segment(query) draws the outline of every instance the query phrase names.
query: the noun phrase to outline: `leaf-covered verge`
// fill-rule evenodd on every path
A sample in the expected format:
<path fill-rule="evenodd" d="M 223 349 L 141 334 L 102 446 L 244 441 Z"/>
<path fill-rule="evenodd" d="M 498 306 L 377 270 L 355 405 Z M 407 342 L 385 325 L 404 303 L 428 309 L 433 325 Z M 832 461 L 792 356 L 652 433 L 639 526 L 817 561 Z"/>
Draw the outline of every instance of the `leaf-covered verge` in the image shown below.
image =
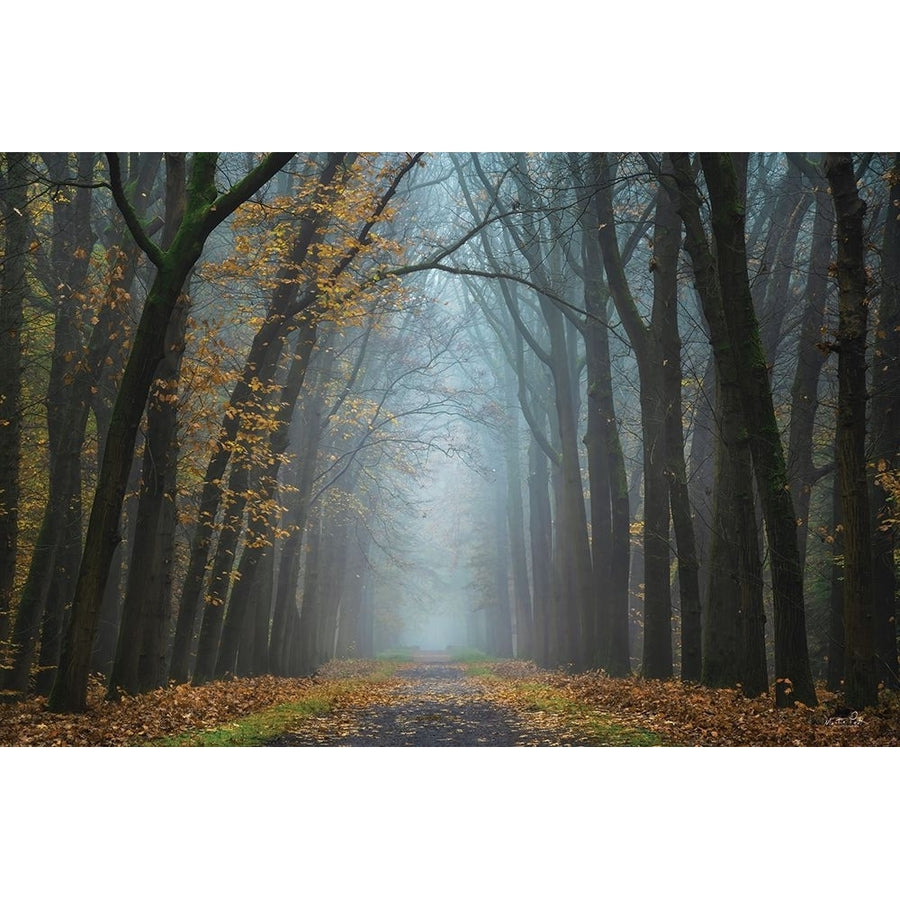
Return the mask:
<path fill-rule="evenodd" d="M 104 700 L 105 686 L 99 679 L 91 683 L 88 710 L 82 714 L 55 714 L 47 711 L 45 698 L 36 698 L 10 705 L 0 705 L 0 746 L 138 746 L 142 745 L 223 746 L 256 743 L 302 716 L 321 714 L 339 706 L 366 705 L 378 701 L 389 686 L 395 666 L 386 662 L 360 661 L 335 661 L 324 667 L 313 678 L 283 678 L 264 676 L 211 682 L 201 686 L 173 685 L 134 697 L 125 696 L 118 702 Z"/>
<path fill-rule="evenodd" d="M 613 679 L 598 671 L 577 675 L 541 669 L 530 662 L 482 660 L 466 663 L 467 673 L 484 687 L 485 698 L 512 708 L 525 720 L 558 731 L 561 736 L 589 733 L 598 745 L 743 746 L 900 746 L 900 696 L 884 691 L 878 707 L 855 714 L 840 707 L 839 697 L 818 687 L 822 705 L 816 708 L 775 709 L 772 695 L 749 700 L 733 689 L 710 689 L 674 681 L 654 681 L 637 678 Z M 202 686 L 174 685 L 117 702 L 105 701 L 103 683 L 92 682 L 89 708 L 85 714 L 54 714 L 46 711 L 44 699 L 34 698 L 12 705 L 0 705 L 0 746 L 220 746 L 257 745 L 305 717 L 317 717 L 324 728 L 333 713 L 352 715 L 353 708 L 388 703 L 404 667 L 396 661 L 333 661 L 307 679 L 266 676 L 212 682 Z"/>
<path fill-rule="evenodd" d="M 748 700 L 739 690 L 707 688 L 674 681 L 645 680 L 640 678 L 611 678 L 597 671 L 576 675 L 546 671 L 526 662 L 479 663 L 478 674 L 492 698 L 515 705 L 531 713 L 546 709 L 562 711 L 573 726 L 602 722 L 605 715 L 618 724 L 654 734 L 662 744 L 680 746 L 900 746 L 900 694 L 883 691 L 877 707 L 857 712 L 842 708 L 839 696 L 817 685 L 821 705 L 815 708 L 775 709 L 772 693 Z"/>

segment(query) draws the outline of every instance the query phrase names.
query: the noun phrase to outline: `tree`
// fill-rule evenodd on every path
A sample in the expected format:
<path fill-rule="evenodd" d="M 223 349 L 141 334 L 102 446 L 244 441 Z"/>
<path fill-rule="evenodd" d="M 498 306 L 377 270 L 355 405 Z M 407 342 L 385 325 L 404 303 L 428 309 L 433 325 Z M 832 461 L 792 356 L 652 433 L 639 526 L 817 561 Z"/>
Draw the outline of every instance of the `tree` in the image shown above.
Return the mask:
<path fill-rule="evenodd" d="M 21 397 L 23 309 L 28 290 L 26 275 L 29 225 L 26 205 L 29 181 L 27 153 L 6 153 L 0 175 L 0 214 L 3 218 L 4 249 L 0 274 L 0 647 L 6 642 L 10 628 L 9 619 L 15 579 L 19 528 L 19 490 L 21 447 L 21 426 L 20 407 Z"/>
<path fill-rule="evenodd" d="M 596 160 L 600 227 L 597 234 L 612 295 L 639 366 L 644 490 L 644 553 L 645 575 L 643 674 L 649 677 L 666 678 L 672 675 L 672 613 L 669 561 L 670 508 L 676 527 L 682 607 L 682 676 L 687 680 L 699 680 L 701 658 L 700 605 L 696 553 L 687 494 L 681 414 L 681 354 L 677 320 L 677 265 L 681 228 L 676 208 L 665 187 L 658 187 L 650 268 L 653 273 L 653 299 L 650 325 L 644 322 L 628 283 L 618 244 L 612 199 L 613 168 L 607 156 Z"/>
<path fill-rule="evenodd" d="M 253 407 L 260 393 L 271 384 L 280 359 L 283 345 L 296 317 L 316 300 L 316 291 L 304 290 L 299 276 L 311 250 L 321 238 L 321 231 L 328 217 L 327 191 L 344 170 L 345 154 L 329 154 L 316 177 L 311 202 L 303 208 L 298 226 L 292 234 L 287 258 L 279 268 L 265 317 L 254 336 L 246 357 L 241 375 L 234 387 L 206 468 L 195 528 L 192 535 L 189 564 L 180 593 L 176 629 L 170 667 L 170 679 L 187 681 L 190 673 L 195 623 L 200 609 L 204 582 L 215 530 L 216 518 L 223 495 L 222 482 L 233 453 L 244 410 Z"/>
<path fill-rule="evenodd" d="M 109 696 L 115 698 L 121 690 L 133 694 L 153 689 L 165 683 L 165 661 L 169 604 L 172 591 L 176 513 L 176 478 L 178 458 L 177 414 L 176 401 L 188 319 L 189 299 L 184 295 L 170 318 L 164 346 L 164 355 L 157 368 L 146 414 L 146 435 L 138 507 L 136 512 L 135 533 L 141 539 L 133 541 L 115 659 L 108 687 Z M 160 243 L 163 251 L 170 246 L 185 203 L 185 158 L 183 154 L 167 154 L 166 230 Z"/>
<path fill-rule="evenodd" d="M 559 451 L 554 453 L 557 492 L 557 518 L 560 537 L 555 546 L 557 557 L 557 585 L 565 613 L 559 620 L 561 659 L 582 667 L 592 664 L 596 648 L 596 614 L 593 575 L 577 438 L 578 418 L 578 390 L 572 377 L 577 338 L 554 299 L 554 268 L 561 264 L 552 251 L 546 254 L 546 247 L 559 247 L 542 225 L 541 206 L 524 154 L 518 154 L 506 161 L 516 187 L 518 200 L 504 197 L 497 184 L 488 177 L 477 155 L 471 158 L 478 179 L 502 217 L 505 233 L 525 262 L 529 279 L 534 285 L 541 321 L 547 333 L 549 348 L 537 351 L 537 341 L 525 338 L 551 373 Z M 515 222 L 511 215 L 513 203 L 520 210 Z M 524 327 L 521 318 L 514 316 L 517 327 Z"/>
<path fill-rule="evenodd" d="M 704 631 L 702 681 L 712 686 L 742 684 L 744 692 L 751 696 L 764 692 L 768 686 L 765 658 L 761 575 L 752 489 L 752 474 L 748 432 L 743 415 L 740 391 L 741 370 L 728 331 L 717 264 L 700 216 L 701 203 L 693 169 L 686 153 L 672 153 L 672 179 L 662 177 L 663 186 L 674 184 L 676 204 L 685 226 L 685 246 L 691 260 L 696 288 L 706 321 L 715 364 L 717 425 L 708 590 Z"/>
<path fill-rule="evenodd" d="M 837 273 L 839 288 L 839 320 L 837 338 L 839 392 L 836 431 L 837 472 L 839 480 L 844 546 L 844 627 L 845 661 L 844 695 L 847 704 L 856 710 L 876 704 L 878 683 L 875 664 L 871 529 L 865 447 L 866 443 L 867 362 L 866 355 L 869 304 L 864 254 L 864 220 L 866 205 L 859 195 L 851 155 L 847 153 L 829 153 L 825 155 L 824 168 L 834 202 L 837 238 Z"/>
<path fill-rule="evenodd" d="M 785 457 L 774 410 L 766 360 L 751 296 L 747 264 L 744 225 L 745 186 L 740 178 L 737 161 L 729 154 L 701 154 L 701 162 L 710 196 L 712 229 L 715 240 L 717 271 L 729 340 L 742 376 L 739 382 L 741 401 L 767 533 L 774 594 L 776 703 L 780 706 L 791 706 L 797 701 L 813 707 L 817 702 L 808 657 L 803 585 L 796 534 L 796 517 L 789 491 Z"/>
<path fill-rule="evenodd" d="M 7 688 L 22 696 L 27 692 L 34 653 L 40 637 L 40 668 L 35 683 L 39 692 L 47 693 L 58 661 L 64 610 L 71 600 L 81 549 L 84 445 L 92 404 L 104 376 L 111 377 L 116 343 L 125 345 L 127 312 L 140 249 L 122 234 L 124 223 L 114 222 L 105 228 L 96 272 L 89 278 L 89 264 L 95 239 L 91 190 L 94 154 L 77 154 L 74 173 L 66 154 L 44 154 L 45 180 L 52 199 L 48 253 L 39 249 L 36 276 L 54 312 L 53 345 L 46 399 L 49 483 L 37 537 L 20 594 L 14 629 L 14 651 L 6 679 Z M 146 211 L 159 157 L 129 160 L 140 215 Z M 105 437 L 98 418 L 100 438 Z M 70 187 L 71 180 L 81 187 Z"/>
<path fill-rule="evenodd" d="M 628 620 L 630 547 L 630 511 L 626 469 L 618 427 L 609 341 L 609 292 L 603 280 L 603 259 L 596 236 L 600 227 L 590 179 L 574 157 L 570 162 L 582 211 L 579 220 L 581 224 L 581 263 L 585 316 L 581 327 L 585 348 L 587 424 L 584 439 L 587 455 L 591 502 L 591 547 L 597 596 L 599 663 L 612 676 L 625 676 L 631 673 Z M 635 229 L 629 244 L 633 248 L 640 229 Z"/>
<path fill-rule="evenodd" d="M 69 624 L 64 639 L 58 673 L 49 697 L 49 707 L 57 712 L 83 710 L 86 703 L 89 660 L 101 602 L 115 548 L 119 540 L 119 522 L 137 431 L 157 366 L 165 353 L 165 339 L 172 313 L 181 294 L 186 277 L 199 258 L 208 235 L 289 161 L 292 154 L 268 154 L 246 177 L 221 194 L 215 180 L 218 153 L 197 153 L 192 157 L 187 182 L 185 208 L 170 246 L 163 251 L 147 234 L 125 192 L 117 154 L 108 154 L 112 194 L 135 240 L 154 265 L 156 274 L 147 296 L 116 399 L 87 530 Z"/>
<path fill-rule="evenodd" d="M 871 453 L 875 467 L 872 494 L 872 512 L 874 516 L 872 584 L 875 606 L 876 650 L 879 664 L 878 677 L 895 690 L 900 688 L 900 667 L 898 663 L 896 618 L 897 570 L 895 559 L 899 519 L 900 479 L 900 155 L 895 154 L 887 174 L 889 191 L 882 245 L 881 290 L 873 354 L 870 414 Z"/>
<path fill-rule="evenodd" d="M 826 356 L 820 349 L 822 330 L 825 324 L 826 303 L 828 291 L 828 270 L 833 246 L 834 226 L 834 211 L 826 180 L 817 167 L 801 161 L 792 163 L 801 166 L 812 181 L 815 198 L 815 211 L 804 300 L 796 352 L 797 361 L 791 391 L 791 413 L 787 457 L 790 486 L 798 522 L 798 546 L 802 565 L 806 558 L 810 505 L 813 487 L 828 470 L 828 466 L 816 467 L 813 456 L 816 413 L 818 408 L 819 381 Z"/>
<path fill-rule="evenodd" d="M 221 677 L 235 671 L 241 634 L 255 584 L 254 576 L 273 539 L 269 526 L 270 520 L 265 508 L 274 499 L 274 491 L 283 456 L 288 444 L 288 432 L 300 391 L 303 386 L 309 360 L 316 342 L 317 320 L 309 315 L 299 331 L 297 344 L 279 401 L 279 409 L 276 415 L 276 427 L 269 437 L 268 461 L 261 475 L 261 510 L 251 511 L 248 520 L 247 537 L 237 570 L 237 579 L 232 589 L 224 622 L 222 636 L 215 661 L 214 676 Z M 200 662 L 198 650 L 198 667 Z"/>

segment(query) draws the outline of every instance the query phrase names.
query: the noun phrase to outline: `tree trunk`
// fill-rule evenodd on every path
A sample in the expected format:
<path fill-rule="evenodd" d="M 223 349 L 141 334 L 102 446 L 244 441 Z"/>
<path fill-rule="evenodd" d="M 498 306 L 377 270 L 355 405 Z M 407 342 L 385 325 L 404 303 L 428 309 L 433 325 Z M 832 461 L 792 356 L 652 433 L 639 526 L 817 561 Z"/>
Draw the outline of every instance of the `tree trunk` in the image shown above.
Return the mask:
<path fill-rule="evenodd" d="M 666 411 L 663 364 L 659 327 L 664 318 L 659 309 L 673 302 L 679 230 L 674 227 L 674 212 L 666 199 L 658 209 L 657 226 L 661 252 L 653 258 L 654 278 L 653 317 L 657 325 L 648 327 L 641 317 L 629 287 L 616 236 L 612 194 L 613 169 L 607 157 L 598 157 L 595 162 L 599 227 L 597 232 L 611 294 L 629 338 L 639 369 L 644 493 L 644 625 L 642 671 L 645 677 L 666 679 L 673 675 L 672 613 L 669 559 L 669 485 L 667 480 Z"/>
<path fill-rule="evenodd" d="M 557 504 L 556 515 L 558 541 L 555 550 L 558 578 L 556 595 L 560 602 L 558 619 L 561 659 L 580 668 L 586 668 L 595 649 L 592 642 L 595 632 L 595 592 L 579 453 L 577 401 L 578 393 L 572 377 L 576 335 L 567 331 L 565 318 L 551 296 L 551 269 L 555 253 L 543 253 L 540 226 L 531 215 L 525 215 L 519 228 L 509 227 L 507 232 L 528 264 L 530 274 L 538 288 L 537 295 L 540 311 L 550 339 L 550 352 L 543 358 L 551 373 L 555 404 L 557 434 L 559 439 L 559 477 L 555 479 Z M 537 210 L 540 206 L 527 172 L 527 162 L 521 153 L 514 156 L 513 176 L 526 209 Z M 473 161 L 486 188 L 493 190 L 474 156 Z M 506 210 L 506 203 L 496 192 L 493 199 L 501 210 Z"/>
<path fill-rule="evenodd" d="M 866 432 L 866 349 L 868 310 L 863 227 L 866 205 L 859 195 L 850 154 L 828 153 L 823 166 L 831 188 L 835 209 L 837 240 L 837 274 L 839 287 L 838 364 L 839 389 L 836 434 L 837 471 L 840 485 L 844 547 L 845 702 L 855 710 L 876 705 L 878 680 L 875 665 L 874 628 L 874 606 L 871 577 L 872 555 L 865 448 Z"/>
<path fill-rule="evenodd" d="M 99 614 L 91 659 L 91 671 L 103 674 L 108 680 L 114 667 L 128 573 L 128 567 L 125 562 L 134 546 L 137 527 L 137 513 L 141 466 L 137 453 L 129 478 L 122 518 L 122 522 L 125 532 L 123 539 L 114 552 Z M 52 682 L 47 689 L 52 688 Z"/>
<path fill-rule="evenodd" d="M 302 445 L 299 451 L 300 466 L 295 483 L 297 490 L 292 506 L 295 518 L 292 532 L 284 544 L 277 577 L 269 651 L 270 668 L 273 674 L 288 674 L 290 647 L 288 625 L 294 617 L 290 610 L 296 610 L 301 568 L 303 560 L 303 545 L 308 519 L 320 444 L 327 424 L 327 411 L 325 407 L 325 396 L 335 357 L 333 352 L 321 353 L 321 364 L 316 367 L 316 383 L 307 393 L 302 412 L 300 429 Z M 293 637 L 296 642 L 300 632 Z"/>
<path fill-rule="evenodd" d="M 767 532 L 775 609 L 775 653 L 776 705 L 791 706 L 798 701 L 810 706 L 817 704 L 808 655 L 803 587 L 796 533 L 796 517 L 789 491 L 785 459 L 772 399 L 767 362 L 763 351 L 749 285 L 744 238 L 744 200 L 735 163 L 729 154 L 700 154 L 710 196 L 712 225 L 716 249 L 717 271 L 729 340 L 741 376 L 739 383 L 742 405 Z"/>
<path fill-rule="evenodd" d="M 872 587 L 875 600 L 875 635 L 879 677 L 889 689 L 900 689 L 900 667 L 898 663 L 896 618 L 897 570 L 895 555 L 898 530 L 896 522 L 900 512 L 900 490 L 889 491 L 888 484 L 891 478 L 896 486 L 900 475 L 900 155 L 895 155 L 889 178 L 890 188 L 882 251 L 881 290 L 875 339 L 871 394 L 871 452 L 876 472 L 872 488 L 872 510 L 874 517 Z"/>
<path fill-rule="evenodd" d="M 182 298 L 169 324 L 165 355 L 158 368 L 147 411 L 147 431 L 136 520 L 115 661 L 108 688 L 109 697 L 114 698 L 122 691 L 132 695 L 153 689 L 165 683 L 166 630 L 168 625 L 174 551 L 176 477 L 178 457 L 177 418 L 177 390 L 180 368 L 185 345 L 188 303 Z"/>
<path fill-rule="evenodd" d="M 590 203 L 582 222 L 582 260 L 584 272 L 584 297 L 586 316 L 582 331 L 585 343 L 587 378 L 587 424 L 584 441 L 587 452 L 591 502 L 591 544 L 597 612 L 597 662 L 611 676 L 631 675 L 628 623 L 628 584 L 630 552 L 630 519 L 627 479 L 615 408 L 608 333 L 608 293 L 602 285 L 602 257 L 590 226 L 598 227 L 594 205 Z"/>
<path fill-rule="evenodd" d="M 269 516 L 263 512 L 251 510 L 248 520 L 247 536 L 238 567 L 238 577 L 232 589 L 215 666 L 215 677 L 220 678 L 234 670 L 242 630 L 250 600 L 256 589 L 255 576 L 261 561 L 272 544 L 273 534 L 268 530 Z M 316 321 L 308 318 L 301 329 L 297 345 L 280 399 L 273 432 L 269 435 L 268 464 L 260 479 L 257 506 L 263 509 L 273 500 L 283 455 L 288 445 L 288 432 L 316 339 Z"/>
<path fill-rule="evenodd" d="M 248 674 L 261 675 L 270 672 L 269 653 L 270 628 L 273 605 L 275 582 L 274 564 L 275 560 L 274 538 L 272 543 L 266 548 L 264 556 L 258 566 L 256 597 L 253 604 L 253 612 L 255 619 L 253 632 L 252 661 Z M 274 535 L 274 527 L 271 531 Z"/>
<path fill-rule="evenodd" d="M 152 690 L 164 684 L 166 679 L 166 657 L 175 549 L 178 437 L 177 396 L 181 365 L 185 347 L 189 302 L 184 295 L 176 306 L 168 326 L 163 357 L 157 368 L 146 414 L 146 436 L 138 502 L 134 517 L 133 537 L 127 546 L 130 558 L 114 662 L 108 686 L 108 696 L 115 699 L 121 691 L 131 694 Z M 185 160 L 183 154 L 166 154 L 166 220 L 161 247 L 168 250 L 184 213 L 185 201 Z"/>
<path fill-rule="evenodd" d="M 831 255 L 834 224 L 834 213 L 826 182 L 822 178 L 822 183 L 815 187 L 815 214 L 806 289 L 797 350 L 797 362 L 791 392 L 791 413 L 788 446 L 788 470 L 790 478 L 790 491 L 794 501 L 798 525 L 798 544 L 801 566 L 805 565 L 809 531 L 809 515 L 812 490 L 820 475 L 813 461 L 813 440 L 816 412 L 818 408 L 818 385 L 825 357 L 820 349 L 822 329 L 825 321 L 826 298 L 828 287 L 828 267 Z"/>
<path fill-rule="evenodd" d="M 506 506 L 510 553 L 510 562 L 514 595 L 515 629 L 516 640 L 515 657 L 521 659 L 533 658 L 533 631 L 531 597 L 527 568 L 524 514 L 518 426 L 519 418 L 516 403 L 516 389 L 511 371 L 507 370 L 504 388 L 508 420 L 504 435 L 504 449 L 506 480 Z"/>
<path fill-rule="evenodd" d="M 298 659 L 296 673 L 303 677 L 312 675 L 318 666 L 319 652 L 318 638 L 321 632 L 321 621 L 324 615 L 318 583 L 320 575 L 323 510 L 321 506 L 311 518 L 306 537 L 306 556 L 304 568 L 304 579 L 297 640 L 298 650 Z"/>
<path fill-rule="evenodd" d="M 711 536 L 709 554 L 709 586 L 707 597 L 702 683 L 710 687 L 742 686 L 746 696 L 752 697 L 766 692 L 768 685 L 764 635 L 763 584 L 753 486 L 753 472 L 748 437 L 744 428 L 739 393 L 734 382 L 721 379 L 717 392 L 717 430 Z"/>
<path fill-rule="evenodd" d="M 686 681 L 700 681 L 702 653 L 701 614 L 697 554 L 687 486 L 683 424 L 681 344 L 678 319 L 677 265 L 681 240 L 681 222 L 675 204 L 665 188 L 660 187 L 658 191 L 653 243 L 655 260 L 652 329 L 656 333 L 660 355 L 661 393 L 663 404 L 663 443 L 665 450 L 663 470 L 668 482 L 670 507 L 676 545 L 681 627 L 681 680 Z M 663 162 L 663 173 L 671 175 L 671 160 L 667 155 Z"/>
<path fill-rule="evenodd" d="M 372 569 L 367 566 L 363 578 L 361 599 L 359 645 L 358 657 L 365 659 L 374 658 L 374 582 L 371 576 Z"/>
<path fill-rule="evenodd" d="M 60 630 L 65 608 L 70 599 L 81 550 L 81 449 L 86 423 L 89 392 L 102 365 L 108 343 L 106 337 L 113 315 L 106 303 L 100 311 L 86 353 L 81 354 L 76 313 L 84 301 L 85 281 L 94 238 L 91 228 L 91 191 L 59 188 L 53 194 L 53 234 L 49 256 L 35 273 L 55 303 L 54 343 L 49 376 L 47 403 L 50 479 L 47 505 L 21 596 L 17 616 L 12 667 L 7 676 L 8 688 L 20 695 L 27 693 L 30 668 L 42 619 L 41 656 L 35 687 L 40 693 L 47 693 L 58 659 Z M 44 154 L 49 177 L 60 184 L 73 177 L 66 154 Z M 90 179 L 93 154 L 78 154 L 76 178 Z M 9 225 L 19 227 L 20 216 L 14 216 Z"/>
<path fill-rule="evenodd" d="M 702 609 L 706 607 L 709 581 L 709 550 L 711 533 L 715 445 L 717 428 L 715 419 L 716 371 L 714 354 L 710 351 L 703 374 L 697 386 L 697 395 L 694 400 L 691 430 L 689 464 L 689 494 L 693 516 L 696 552 L 698 561 L 698 579 Z"/>
<path fill-rule="evenodd" d="M 366 560 L 371 534 L 363 522 L 358 522 L 352 530 L 349 540 L 346 584 L 341 606 L 341 612 L 338 635 L 337 654 L 339 658 L 365 658 L 371 655 L 371 649 L 365 647 L 364 598 L 366 582 Z"/>
<path fill-rule="evenodd" d="M 73 574 L 78 568 L 69 558 L 81 551 L 81 452 L 90 411 L 89 397 L 108 352 L 111 334 L 119 315 L 108 301 L 103 306 L 92 332 L 88 348 L 75 370 L 63 424 L 58 428 L 58 443 L 51 451 L 49 492 L 33 554 L 22 590 L 14 628 L 13 642 L 15 651 L 11 670 L 7 674 L 7 688 L 21 695 L 27 693 L 30 670 L 43 616 L 47 643 L 54 643 L 52 665 L 58 661 L 57 627 L 62 627 L 64 610 L 70 596 L 63 590 L 64 580 L 58 577 L 57 568 L 63 567 Z M 110 284 L 107 295 L 121 286 L 121 282 L 115 278 Z M 51 609 L 46 606 L 54 583 L 53 603 Z M 51 661 L 45 652 L 44 664 L 50 667 Z"/>
<path fill-rule="evenodd" d="M 535 659 L 542 666 L 552 665 L 549 638 L 549 611 L 551 599 L 551 515 L 548 485 L 548 460 L 542 449 L 532 440 L 529 446 L 529 474 L 527 479 L 529 495 L 529 532 L 531 555 L 531 569 L 533 590 Z"/>
<path fill-rule="evenodd" d="M 215 554 L 210 572 L 210 584 L 205 597 L 196 657 L 192 679 L 193 685 L 202 685 L 214 677 L 216 659 L 224 621 L 226 604 L 233 580 L 232 576 L 237 549 L 244 525 L 244 521 L 251 481 L 251 461 L 243 456 L 233 460 L 226 492 L 228 497 L 224 512 Z"/>
<path fill-rule="evenodd" d="M 591 648 L 588 642 L 593 634 L 594 608 L 593 578 L 587 530 L 587 523 L 577 437 L 578 419 L 574 408 L 568 356 L 573 350 L 564 332 L 562 314 L 548 298 L 541 297 L 541 308 L 550 334 L 551 348 L 551 370 L 555 395 L 560 455 L 560 470 L 557 517 L 558 550 L 569 586 L 562 598 L 565 622 L 561 633 L 563 660 L 583 669 L 588 663 Z"/>
<path fill-rule="evenodd" d="M 290 620 L 290 610 L 296 610 L 302 555 L 304 529 L 297 523 L 292 526 L 294 529 L 283 543 L 275 582 L 271 629 L 269 637 L 268 656 L 268 671 L 277 675 L 286 675 L 288 671 L 288 658 L 289 652 L 288 627 Z"/>
<path fill-rule="evenodd" d="M 675 186 L 675 200 L 685 227 L 685 246 L 691 259 L 697 290 L 708 327 L 716 374 L 717 430 L 715 434 L 715 463 L 712 520 L 709 554 L 709 576 L 704 627 L 702 681 L 709 684 L 743 684 L 744 692 L 752 696 L 765 691 L 768 684 L 764 648 L 764 619 L 748 437 L 740 384 L 740 368 L 728 332 L 719 276 L 701 221 L 699 196 L 687 154 L 670 154 L 673 166 L 671 180 L 664 174 L 662 184 Z"/>
<path fill-rule="evenodd" d="M 497 480 L 493 486 L 493 521 L 492 536 L 494 547 L 493 597 L 489 610 L 494 621 L 492 654 L 500 658 L 508 659 L 513 657 L 513 644 L 509 584 L 509 565 L 510 561 L 508 528 L 506 504 L 506 486 L 504 481 Z"/>
<path fill-rule="evenodd" d="M 812 193 L 803 190 L 799 172 L 790 166 L 775 190 L 776 200 L 766 241 L 766 246 L 759 275 L 754 279 L 753 289 L 755 306 L 760 324 L 760 337 L 766 358 L 774 365 L 784 334 L 784 320 L 793 305 L 788 285 L 795 268 L 795 252 L 802 225 L 813 199 Z"/>
<path fill-rule="evenodd" d="M 26 170 L 28 162 L 27 153 L 6 153 L 5 158 L 5 171 L 0 172 L 0 212 L 3 216 L 5 244 L 0 271 L 0 652 L 7 640 L 10 630 L 10 612 L 15 580 L 18 546 L 21 445 L 22 333 L 24 318 L 24 305 L 28 290 L 26 271 L 29 226 L 27 208 L 28 175 Z"/>
<path fill-rule="evenodd" d="M 337 521 L 329 522 L 327 538 L 323 548 L 323 557 L 320 565 L 318 589 L 320 596 L 320 608 L 319 631 L 316 643 L 315 669 L 335 658 L 338 625 L 339 619 L 344 613 L 344 600 L 347 577 L 348 539 L 349 525 L 344 511 L 337 513 Z"/>
<path fill-rule="evenodd" d="M 835 471 L 832 489 L 832 516 L 833 530 L 830 543 L 831 553 L 831 571 L 829 601 L 828 653 L 826 688 L 830 691 L 839 692 L 843 686 L 845 666 L 844 585 L 844 553 L 840 481 Z"/>

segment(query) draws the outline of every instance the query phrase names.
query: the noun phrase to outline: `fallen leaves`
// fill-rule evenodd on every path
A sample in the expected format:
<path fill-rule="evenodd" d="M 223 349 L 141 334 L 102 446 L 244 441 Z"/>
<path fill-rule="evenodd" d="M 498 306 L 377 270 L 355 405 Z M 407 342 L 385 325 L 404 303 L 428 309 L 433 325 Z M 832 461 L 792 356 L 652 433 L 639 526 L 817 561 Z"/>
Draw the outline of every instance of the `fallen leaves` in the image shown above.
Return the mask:
<path fill-rule="evenodd" d="M 498 704 L 515 713 L 533 737 L 527 743 L 587 743 L 603 721 L 623 736 L 615 743 L 628 743 L 628 735 L 652 733 L 666 744 L 684 746 L 900 746 L 900 696 L 885 691 L 878 707 L 860 712 L 840 709 L 837 696 L 819 688 L 822 705 L 816 708 L 775 709 L 771 695 L 747 700 L 738 690 L 706 688 L 674 681 L 652 681 L 639 678 L 613 679 L 598 671 L 576 675 L 544 670 L 529 662 L 513 661 L 471 664 L 468 679 L 422 682 L 405 680 L 405 667 L 357 659 L 329 662 L 312 679 L 260 677 L 213 682 L 199 687 L 174 684 L 140 696 L 107 702 L 100 680 L 92 682 L 87 713 L 58 715 L 47 711 L 42 697 L 0 707 L 0 746 L 122 746 L 146 744 L 180 734 L 220 728 L 272 707 L 328 695 L 328 713 L 303 719 L 304 737 L 315 744 L 351 738 L 359 733 L 361 712 L 414 701 L 416 714 L 397 724 L 406 730 L 439 725 L 458 729 L 485 704 Z"/>
<path fill-rule="evenodd" d="M 213 682 L 197 687 L 187 684 L 171 685 L 136 697 L 125 696 L 119 701 L 104 700 L 104 685 L 96 678 L 90 685 L 87 712 L 80 714 L 58 714 L 47 712 L 45 698 L 33 698 L 11 705 L 0 705 L 0 746 L 124 746 L 145 744 L 191 730 L 203 731 L 228 725 L 236 720 L 269 707 L 300 701 L 314 694 L 319 688 L 318 678 L 280 678 L 273 675 Z M 370 689 L 365 681 L 360 681 L 356 690 L 339 688 L 342 704 L 363 703 Z M 362 679 L 378 671 L 376 663 L 358 663 L 351 667 L 355 678 Z"/>
<path fill-rule="evenodd" d="M 618 721 L 655 732 L 669 744 L 687 746 L 900 746 L 900 698 L 887 693 L 878 707 L 854 718 L 835 716 L 838 700 L 836 695 L 819 688 L 822 706 L 810 709 L 799 703 L 795 709 L 776 709 L 771 695 L 748 699 L 735 689 L 714 689 L 673 681 L 654 681 L 637 678 L 613 679 L 597 671 L 580 675 L 555 674 L 550 681 L 556 688 L 573 699 L 605 711 Z M 840 724 L 841 718 L 858 723 L 849 728 Z"/>

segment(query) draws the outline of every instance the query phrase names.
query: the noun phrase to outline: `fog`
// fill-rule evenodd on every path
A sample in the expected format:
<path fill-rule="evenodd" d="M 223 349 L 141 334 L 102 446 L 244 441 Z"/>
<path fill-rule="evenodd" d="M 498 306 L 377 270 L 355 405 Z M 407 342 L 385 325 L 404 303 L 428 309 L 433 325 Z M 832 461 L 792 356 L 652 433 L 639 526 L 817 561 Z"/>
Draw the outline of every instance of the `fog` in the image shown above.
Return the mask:
<path fill-rule="evenodd" d="M 792 683 L 832 664 L 834 445 L 836 287 L 827 280 L 833 218 L 818 154 L 318 153 L 285 154 L 8 154 L 15 212 L 6 217 L 7 240 L 27 251 L 21 359 L 3 371 L 24 410 L 16 420 L 24 465 L 7 470 L 8 491 L 22 492 L 21 541 L 8 543 L 9 690 L 25 694 L 33 665 L 42 691 L 53 684 L 64 647 L 77 648 L 56 706 L 82 706 L 89 671 L 106 678 L 110 695 L 235 674 L 310 675 L 327 660 L 405 652 L 474 652 L 578 668 L 713 680 L 763 691 L 777 666 L 773 625 L 779 605 L 770 530 L 760 530 L 763 508 L 796 530 L 795 573 L 809 585 L 810 621 L 792 618 L 801 651 Z M 710 285 L 701 262 L 722 249 L 709 209 L 722 171 L 744 200 L 742 283 Z M 868 263 L 878 269 L 893 159 L 874 153 L 856 155 L 854 176 L 867 203 Z M 746 352 L 728 328 L 756 332 L 772 403 L 747 427 L 750 358 L 724 383 L 722 350 Z M 790 502 L 748 494 L 764 458 L 790 487 Z M 879 422 L 895 389 L 888 367 L 868 372 Z M 755 625 L 744 658 L 729 649 L 731 622 L 745 613 Z M 190 203 L 210 228 L 204 240 L 184 238 L 194 220 L 180 213 Z M 896 332 L 886 303 L 874 339 L 883 344 Z M 738 659 L 752 660 L 751 675 L 738 673 Z M 895 452 L 873 431 L 884 458 Z"/>

